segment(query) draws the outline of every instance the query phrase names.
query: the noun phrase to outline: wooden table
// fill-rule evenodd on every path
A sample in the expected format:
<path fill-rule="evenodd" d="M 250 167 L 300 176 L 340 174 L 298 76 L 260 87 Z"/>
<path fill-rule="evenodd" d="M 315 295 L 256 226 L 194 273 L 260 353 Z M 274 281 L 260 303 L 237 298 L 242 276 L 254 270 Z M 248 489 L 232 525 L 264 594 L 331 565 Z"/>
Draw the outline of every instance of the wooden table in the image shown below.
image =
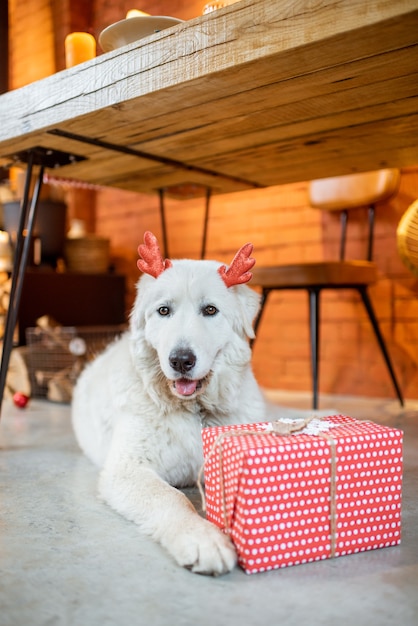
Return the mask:
<path fill-rule="evenodd" d="M 215 194 L 386 167 L 399 167 L 418 164 L 418 0 L 243 0 L 224 9 L 181 24 L 20 89 L 0 96 L 0 165 L 29 160 L 27 182 L 37 163 L 41 164 L 37 182 L 41 181 L 45 170 L 60 164 L 57 176 L 142 192 L 153 192 L 174 186 L 203 185 Z M 31 209 L 27 185 L 22 210 L 10 305 L 6 325 L 0 377 L 0 404 L 2 398 L 28 250 L 23 243 L 23 225 L 28 222 L 29 243 L 39 188 L 35 191 Z"/>
<path fill-rule="evenodd" d="M 8 156 L 38 145 L 87 157 L 84 161 L 62 167 L 56 175 L 136 191 L 151 192 L 166 186 L 188 183 L 203 184 L 220 193 L 385 167 L 418 164 L 418 0 L 328 0 L 243 0 L 223 9 L 184 23 L 0 97 L 0 164 L 11 162 Z"/>

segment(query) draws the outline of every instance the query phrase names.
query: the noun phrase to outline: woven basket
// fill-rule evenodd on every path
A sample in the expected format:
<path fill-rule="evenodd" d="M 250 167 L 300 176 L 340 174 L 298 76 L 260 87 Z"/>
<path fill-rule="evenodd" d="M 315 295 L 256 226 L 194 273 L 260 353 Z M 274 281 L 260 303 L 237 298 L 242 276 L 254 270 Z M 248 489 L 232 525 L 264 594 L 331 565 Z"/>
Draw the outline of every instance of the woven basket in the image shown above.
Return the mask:
<path fill-rule="evenodd" d="M 106 326 L 63 327 L 59 326 L 42 328 L 38 327 L 31 327 L 26 329 L 26 337 L 28 352 L 27 360 L 32 392 L 32 396 L 62 402 L 71 402 L 72 388 L 85 365 L 91 361 L 127 329 L 126 325 Z M 56 390 L 60 391 L 58 396 Z"/>
<path fill-rule="evenodd" d="M 109 267 L 110 249 L 110 242 L 108 239 L 93 235 L 89 235 L 81 238 L 67 239 L 65 245 L 65 258 L 68 270 L 83 273 L 106 273 Z"/>
<path fill-rule="evenodd" d="M 397 232 L 397 245 L 399 254 L 403 262 L 414 275 L 418 278 L 418 199 L 410 205 L 410 206 L 402 217 L 398 225 Z"/>

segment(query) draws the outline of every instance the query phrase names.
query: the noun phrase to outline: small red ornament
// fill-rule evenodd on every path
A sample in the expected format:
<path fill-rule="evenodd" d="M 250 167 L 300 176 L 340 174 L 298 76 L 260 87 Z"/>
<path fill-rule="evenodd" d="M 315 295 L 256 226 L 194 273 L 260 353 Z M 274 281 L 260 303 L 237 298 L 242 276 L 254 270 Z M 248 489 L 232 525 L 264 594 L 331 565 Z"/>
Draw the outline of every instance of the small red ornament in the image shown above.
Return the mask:
<path fill-rule="evenodd" d="M 19 392 L 15 392 L 13 395 L 13 401 L 15 405 L 16 406 L 20 408 L 25 408 L 29 401 L 29 396 L 23 393 Z"/>

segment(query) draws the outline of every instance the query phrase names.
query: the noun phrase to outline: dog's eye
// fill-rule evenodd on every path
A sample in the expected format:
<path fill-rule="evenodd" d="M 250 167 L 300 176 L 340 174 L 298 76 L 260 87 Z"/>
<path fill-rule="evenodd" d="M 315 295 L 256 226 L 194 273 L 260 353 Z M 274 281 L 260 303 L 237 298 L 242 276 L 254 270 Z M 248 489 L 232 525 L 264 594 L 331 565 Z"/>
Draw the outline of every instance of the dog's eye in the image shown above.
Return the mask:
<path fill-rule="evenodd" d="M 162 306 L 158 308 L 158 311 L 159 315 L 164 316 L 168 316 L 170 313 L 170 308 L 167 306 Z"/>
<path fill-rule="evenodd" d="M 217 314 L 218 313 L 218 309 L 213 305 L 208 305 L 204 307 L 203 306 L 202 312 L 204 316 L 213 316 Z"/>

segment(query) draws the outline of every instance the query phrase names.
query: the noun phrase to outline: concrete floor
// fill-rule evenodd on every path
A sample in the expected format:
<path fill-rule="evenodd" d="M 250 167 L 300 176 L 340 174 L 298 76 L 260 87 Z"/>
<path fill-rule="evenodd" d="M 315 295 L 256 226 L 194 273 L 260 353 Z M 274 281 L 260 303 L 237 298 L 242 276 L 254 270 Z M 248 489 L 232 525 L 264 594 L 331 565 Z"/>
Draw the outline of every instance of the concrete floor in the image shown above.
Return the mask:
<path fill-rule="evenodd" d="M 132 626 L 150 624 L 154 626 L 199 626 L 305 625 L 378 626 L 398 624 L 409 626 L 418 625 L 418 401 L 409 401 L 403 411 L 395 401 L 329 397 L 321 399 L 322 408 L 331 407 L 360 419 L 368 419 L 403 429 L 405 434 L 403 502 L 403 540 L 400 546 L 249 576 L 239 569 L 224 577 L 214 578 L 199 576 L 178 568 L 160 547 L 141 535 L 133 524 L 120 517 L 96 498 L 97 471 L 79 452 L 71 430 L 68 406 L 32 400 L 30 408 L 20 410 L 4 402 L 0 431 L 0 626 Z M 309 396 L 279 393 L 273 397 L 283 405 L 309 408 Z M 198 503 L 196 490 L 189 490 L 190 499 Z"/>

